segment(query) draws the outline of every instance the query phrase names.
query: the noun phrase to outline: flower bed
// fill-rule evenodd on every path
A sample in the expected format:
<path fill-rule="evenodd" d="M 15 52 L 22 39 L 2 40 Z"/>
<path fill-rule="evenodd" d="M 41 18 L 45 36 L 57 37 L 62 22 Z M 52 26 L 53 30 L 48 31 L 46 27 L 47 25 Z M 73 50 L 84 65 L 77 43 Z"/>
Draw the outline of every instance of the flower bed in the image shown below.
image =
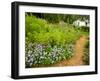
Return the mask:
<path fill-rule="evenodd" d="M 56 45 L 52 47 L 51 46 L 51 45 L 44 46 L 40 44 L 35 44 L 34 46 L 31 42 L 29 45 L 25 45 L 27 46 L 26 49 L 26 57 L 25 55 L 26 59 L 25 57 L 26 67 L 38 66 L 42 65 L 46 66 L 47 65 L 54 64 L 62 60 L 71 58 L 73 54 L 74 46 L 73 44 L 66 44 L 64 47 L 60 46 L 59 47 Z"/>

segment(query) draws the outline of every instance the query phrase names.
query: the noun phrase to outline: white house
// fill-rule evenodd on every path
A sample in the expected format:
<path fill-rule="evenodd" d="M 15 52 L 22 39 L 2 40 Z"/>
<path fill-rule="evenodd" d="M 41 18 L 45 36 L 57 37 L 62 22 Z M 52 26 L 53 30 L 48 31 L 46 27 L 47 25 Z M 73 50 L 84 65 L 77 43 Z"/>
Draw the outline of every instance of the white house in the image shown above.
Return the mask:
<path fill-rule="evenodd" d="M 74 27 L 75 26 L 82 27 L 82 26 L 89 27 L 90 25 L 89 20 L 83 20 L 85 21 L 77 20 L 73 22 Z"/>

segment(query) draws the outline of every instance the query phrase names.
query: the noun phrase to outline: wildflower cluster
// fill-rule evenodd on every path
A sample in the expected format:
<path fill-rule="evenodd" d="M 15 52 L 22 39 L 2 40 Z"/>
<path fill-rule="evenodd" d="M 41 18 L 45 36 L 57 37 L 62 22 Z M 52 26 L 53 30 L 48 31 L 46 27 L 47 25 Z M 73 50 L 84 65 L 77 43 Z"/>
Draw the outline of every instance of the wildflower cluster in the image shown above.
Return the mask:
<path fill-rule="evenodd" d="M 55 45 L 52 47 L 49 43 L 49 45 L 35 44 L 34 45 L 31 43 L 27 45 L 26 44 L 25 52 L 26 50 L 25 59 L 26 67 L 29 67 L 43 65 L 47 65 L 54 64 L 62 60 L 71 58 L 72 54 L 73 54 L 73 50 L 74 46 L 73 44 L 66 44 L 64 47 Z"/>

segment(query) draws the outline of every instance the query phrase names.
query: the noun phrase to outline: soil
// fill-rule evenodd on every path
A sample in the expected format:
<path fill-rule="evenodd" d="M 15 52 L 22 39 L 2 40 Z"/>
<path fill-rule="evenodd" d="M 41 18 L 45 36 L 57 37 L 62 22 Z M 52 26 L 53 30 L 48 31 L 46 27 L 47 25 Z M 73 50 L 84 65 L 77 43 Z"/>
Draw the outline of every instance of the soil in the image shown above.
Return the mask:
<path fill-rule="evenodd" d="M 86 36 L 82 36 L 81 38 L 80 36 L 80 39 L 76 41 L 75 50 L 74 51 L 74 55 L 71 59 L 67 60 L 64 60 L 58 63 L 53 65 L 54 66 L 75 66 L 84 65 L 83 60 L 84 51 L 83 53 L 84 49 L 84 46 L 87 40 Z"/>

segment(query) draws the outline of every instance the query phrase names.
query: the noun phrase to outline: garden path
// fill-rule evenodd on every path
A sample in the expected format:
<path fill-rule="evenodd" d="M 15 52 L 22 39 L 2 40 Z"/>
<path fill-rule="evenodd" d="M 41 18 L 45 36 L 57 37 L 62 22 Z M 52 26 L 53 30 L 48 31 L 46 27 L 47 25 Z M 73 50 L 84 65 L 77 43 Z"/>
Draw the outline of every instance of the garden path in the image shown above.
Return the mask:
<path fill-rule="evenodd" d="M 71 59 L 62 61 L 58 63 L 53 65 L 54 66 L 76 66 L 83 65 L 83 56 L 84 52 L 83 54 L 84 50 L 84 46 L 86 42 L 87 41 L 86 36 L 82 36 L 82 38 L 81 36 L 79 40 L 77 40 L 75 47 L 74 53 L 75 53 L 73 57 Z"/>

